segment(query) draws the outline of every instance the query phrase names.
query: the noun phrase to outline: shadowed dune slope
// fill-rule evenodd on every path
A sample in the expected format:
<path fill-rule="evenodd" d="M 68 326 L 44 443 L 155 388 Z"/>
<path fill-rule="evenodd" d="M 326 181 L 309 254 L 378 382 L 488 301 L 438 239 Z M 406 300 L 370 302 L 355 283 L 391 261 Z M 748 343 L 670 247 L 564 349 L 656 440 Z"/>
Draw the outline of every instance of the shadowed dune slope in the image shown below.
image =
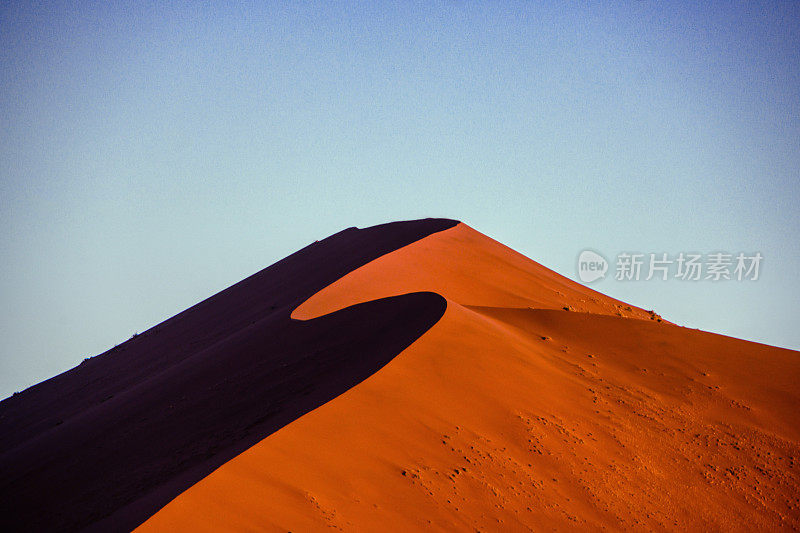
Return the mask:
<path fill-rule="evenodd" d="M 322 531 L 331 528 L 347 531 L 432 531 L 625 530 L 790 530 L 800 527 L 800 353 L 657 322 L 651 314 L 577 285 L 460 223 L 373 260 L 313 295 L 293 312 L 294 318 L 318 320 L 329 313 L 383 297 L 423 291 L 441 294 L 448 302 L 442 319 L 371 377 L 263 439 L 181 494 L 142 525 L 138 531 Z"/>
<path fill-rule="evenodd" d="M 191 485 L 281 427 L 356 385 L 401 352 L 440 318 L 447 307 L 442 297 L 431 293 L 417 293 L 370 301 L 306 322 L 290 320 L 290 311 L 320 289 L 374 259 L 457 223 L 449 220 L 430 219 L 377 226 L 362 230 L 351 228 L 307 247 L 117 347 L 0 403 L 0 531 L 130 531 Z"/>

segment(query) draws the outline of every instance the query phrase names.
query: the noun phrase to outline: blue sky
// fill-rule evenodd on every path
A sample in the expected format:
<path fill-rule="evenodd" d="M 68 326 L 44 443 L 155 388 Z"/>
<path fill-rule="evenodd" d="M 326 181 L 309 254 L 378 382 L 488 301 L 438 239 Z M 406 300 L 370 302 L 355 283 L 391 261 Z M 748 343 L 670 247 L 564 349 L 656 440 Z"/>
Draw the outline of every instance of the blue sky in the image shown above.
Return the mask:
<path fill-rule="evenodd" d="M 347 227 L 431 216 L 456 218 L 575 280 L 577 253 L 591 247 L 612 259 L 618 252 L 762 252 L 764 260 L 758 282 L 618 282 L 609 278 L 591 286 L 684 325 L 796 349 L 800 348 L 800 209 L 800 3 L 684 5 L 646 0 L 628 3 L 429 2 L 255 3 L 5 3 L 0 9 L 0 289 L 0 398 L 45 379 L 115 345 L 311 242 Z"/>

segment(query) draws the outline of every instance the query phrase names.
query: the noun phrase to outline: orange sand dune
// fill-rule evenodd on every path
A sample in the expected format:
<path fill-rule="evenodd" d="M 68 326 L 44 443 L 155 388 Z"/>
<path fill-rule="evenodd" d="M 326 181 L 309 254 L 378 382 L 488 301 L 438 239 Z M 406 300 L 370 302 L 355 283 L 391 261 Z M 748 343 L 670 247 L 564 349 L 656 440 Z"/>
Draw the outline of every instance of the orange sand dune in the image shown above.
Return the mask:
<path fill-rule="evenodd" d="M 476 531 L 565 529 L 660 530 L 787 530 L 800 528 L 800 353 L 661 323 L 646 312 L 579 286 L 461 224 L 371 261 L 313 296 L 294 311 L 294 318 L 308 319 L 363 301 L 421 290 L 437 292 L 447 299 L 447 310 L 440 321 L 381 370 L 343 394 L 289 424 L 231 460 L 172 501 L 141 526 L 139 531 L 311 531 L 332 528 L 348 531 Z"/>

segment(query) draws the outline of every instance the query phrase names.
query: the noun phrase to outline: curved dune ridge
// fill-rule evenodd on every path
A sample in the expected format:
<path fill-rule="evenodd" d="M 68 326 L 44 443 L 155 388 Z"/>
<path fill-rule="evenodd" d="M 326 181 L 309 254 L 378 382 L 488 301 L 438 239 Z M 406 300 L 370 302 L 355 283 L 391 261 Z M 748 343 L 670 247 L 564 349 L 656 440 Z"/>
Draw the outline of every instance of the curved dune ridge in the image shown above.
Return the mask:
<path fill-rule="evenodd" d="M 348 531 L 518 531 L 549 529 L 676 530 L 787 530 L 800 528 L 800 353 L 684 328 L 660 321 L 656 314 L 621 303 L 566 279 L 460 223 L 390 251 L 340 277 L 292 309 L 295 323 L 310 323 L 380 299 L 421 292 L 438 294 L 446 300 L 446 311 L 434 325 L 371 376 L 270 434 L 183 492 L 139 527 L 138 531 L 312 531 L 333 528 Z"/>

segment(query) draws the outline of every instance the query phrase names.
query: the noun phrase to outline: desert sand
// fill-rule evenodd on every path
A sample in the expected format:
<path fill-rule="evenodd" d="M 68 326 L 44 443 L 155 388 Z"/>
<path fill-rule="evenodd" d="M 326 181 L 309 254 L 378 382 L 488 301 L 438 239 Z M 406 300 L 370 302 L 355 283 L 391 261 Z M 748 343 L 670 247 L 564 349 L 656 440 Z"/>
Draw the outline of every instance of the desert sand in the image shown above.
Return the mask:
<path fill-rule="evenodd" d="M 411 531 L 673 530 L 712 531 L 797 530 L 800 526 L 800 353 L 686 328 L 575 283 L 465 225 L 441 218 L 343 231 L 307 247 L 120 346 L 0 403 L 0 493 L 2 530 L 181 531 Z"/>
<path fill-rule="evenodd" d="M 444 317 L 376 374 L 267 437 L 187 490 L 145 522 L 138 531 L 312 531 L 316 530 L 373 531 L 682 530 L 788 530 L 800 527 L 800 403 L 800 353 L 658 322 L 653 314 L 601 295 L 560 276 L 461 223 L 378 258 L 319 291 L 292 312 L 293 318 L 311 321 L 360 302 L 421 291 L 437 293 L 448 301 Z"/>

